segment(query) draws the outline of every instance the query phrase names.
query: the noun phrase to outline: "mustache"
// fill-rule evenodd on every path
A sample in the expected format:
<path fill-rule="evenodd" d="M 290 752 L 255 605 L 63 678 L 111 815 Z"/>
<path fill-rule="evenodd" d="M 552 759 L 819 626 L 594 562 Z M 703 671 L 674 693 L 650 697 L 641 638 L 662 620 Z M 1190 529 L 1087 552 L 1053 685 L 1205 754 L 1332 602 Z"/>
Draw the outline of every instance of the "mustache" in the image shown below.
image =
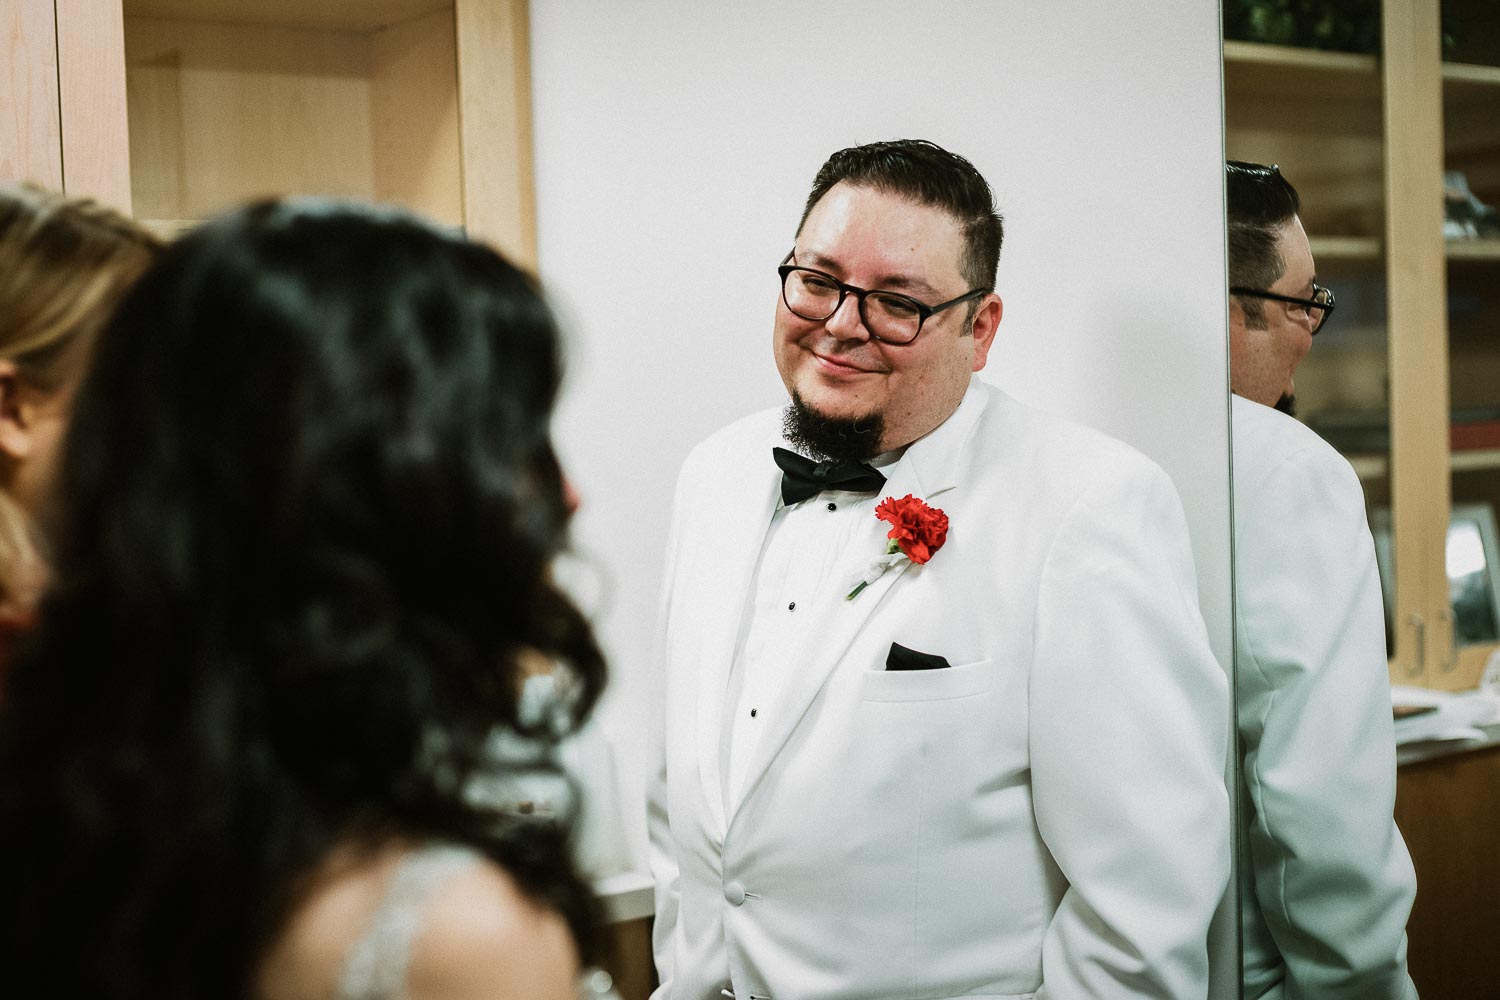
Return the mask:
<path fill-rule="evenodd" d="M 819 356 L 847 366 L 875 373 L 888 373 L 891 369 L 889 364 L 867 343 L 853 343 L 835 340 L 832 344 L 818 344 L 810 345 L 809 349 Z"/>

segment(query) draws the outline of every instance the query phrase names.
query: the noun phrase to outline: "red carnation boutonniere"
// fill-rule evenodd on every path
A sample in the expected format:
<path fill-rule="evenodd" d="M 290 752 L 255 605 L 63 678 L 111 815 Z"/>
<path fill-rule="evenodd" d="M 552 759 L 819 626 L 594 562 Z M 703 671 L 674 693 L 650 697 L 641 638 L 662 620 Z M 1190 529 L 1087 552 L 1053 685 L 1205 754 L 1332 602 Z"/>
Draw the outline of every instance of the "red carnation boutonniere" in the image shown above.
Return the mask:
<path fill-rule="evenodd" d="M 886 551 L 869 566 L 846 596 L 846 600 L 851 600 L 888 570 L 905 560 L 920 565 L 929 561 L 945 542 L 949 524 L 946 513 L 909 494 L 900 500 L 888 497 L 877 506 L 875 512 L 877 518 L 891 524 Z"/>

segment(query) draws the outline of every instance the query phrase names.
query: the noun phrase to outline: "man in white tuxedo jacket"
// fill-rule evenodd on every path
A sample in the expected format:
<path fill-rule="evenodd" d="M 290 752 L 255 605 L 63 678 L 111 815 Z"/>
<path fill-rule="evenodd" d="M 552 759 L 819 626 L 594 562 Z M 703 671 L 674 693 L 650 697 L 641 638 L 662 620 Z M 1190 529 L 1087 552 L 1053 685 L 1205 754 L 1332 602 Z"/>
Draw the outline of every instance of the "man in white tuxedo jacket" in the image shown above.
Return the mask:
<path fill-rule="evenodd" d="M 1225 675 L 1207 647 L 1183 511 L 1167 475 L 1138 453 L 1097 433 L 1033 411 L 978 381 L 1002 314 L 994 286 L 1002 229 L 988 186 L 968 161 L 918 140 L 843 149 L 821 168 L 781 276 L 773 349 L 792 404 L 736 422 L 698 447 L 685 464 L 676 495 L 662 626 L 665 725 L 650 820 L 657 903 L 655 947 L 662 997 L 677 1000 L 878 1000 L 882 998 L 1205 997 L 1208 925 L 1229 877 L 1229 820 L 1223 773 L 1230 713 Z M 927 510 L 913 525 L 892 508 Z"/>
<path fill-rule="evenodd" d="M 1246 997 L 1250 1000 L 1404 1000 L 1417 994 L 1407 972 L 1405 928 L 1416 890 L 1412 864 L 1394 820 L 1395 752 L 1380 583 L 1360 483 L 1348 462 L 1306 426 L 1275 408 L 1290 409 L 1296 368 L 1334 307 L 1331 293 L 1316 284 L 1313 255 L 1300 220 L 1298 194 L 1275 167 L 1232 161 L 1227 165 L 1235 547 L 1237 716 L 1242 762 L 1240 889 Z"/>

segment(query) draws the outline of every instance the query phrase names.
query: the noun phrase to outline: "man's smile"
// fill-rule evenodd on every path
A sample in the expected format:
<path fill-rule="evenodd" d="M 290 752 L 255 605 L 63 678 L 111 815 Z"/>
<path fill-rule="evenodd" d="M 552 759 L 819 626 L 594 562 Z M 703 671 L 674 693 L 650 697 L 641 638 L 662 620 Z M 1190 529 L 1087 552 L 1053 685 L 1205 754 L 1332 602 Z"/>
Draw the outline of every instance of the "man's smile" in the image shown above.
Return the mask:
<path fill-rule="evenodd" d="M 816 360 L 822 373 L 836 377 L 856 377 L 862 375 L 885 373 L 883 368 L 869 363 L 859 363 L 847 355 L 830 354 L 808 349 Z"/>

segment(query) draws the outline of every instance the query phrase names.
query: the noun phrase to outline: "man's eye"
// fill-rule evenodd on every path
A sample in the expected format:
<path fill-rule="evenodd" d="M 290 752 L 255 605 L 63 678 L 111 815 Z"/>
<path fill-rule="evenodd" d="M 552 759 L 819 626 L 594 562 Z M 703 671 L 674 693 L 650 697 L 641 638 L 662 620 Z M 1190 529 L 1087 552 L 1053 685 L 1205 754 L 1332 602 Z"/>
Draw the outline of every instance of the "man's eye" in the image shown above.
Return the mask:
<path fill-rule="evenodd" d="M 915 302 L 904 297 L 891 295 L 873 295 L 869 297 L 881 310 L 893 318 L 906 318 L 915 317 L 919 311 Z"/>
<path fill-rule="evenodd" d="M 837 294 L 839 287 L 832 279 L 814 274 L 803 273 L 799 276 L 802 284 L 809 291 L 816 294 Z"/>

